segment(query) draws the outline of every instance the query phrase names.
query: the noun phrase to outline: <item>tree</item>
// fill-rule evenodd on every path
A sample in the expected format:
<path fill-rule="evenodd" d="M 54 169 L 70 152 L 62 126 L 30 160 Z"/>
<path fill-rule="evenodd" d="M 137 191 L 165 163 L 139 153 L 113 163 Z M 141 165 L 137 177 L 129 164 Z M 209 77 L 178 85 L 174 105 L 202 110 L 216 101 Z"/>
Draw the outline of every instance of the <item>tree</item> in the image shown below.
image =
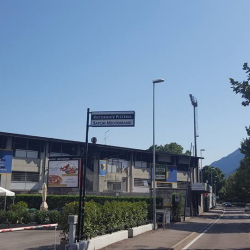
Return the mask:
<path fill-rule="evenodd" d="M 239 168 L 236 170 L 235 174 L 231 175 L 226 182 L 222 190 L 224 197 L 229 199 L 243 202 L 244 201 L 246 202 L 250 200 L 250 178 L 249 180 L 250 172 L 250 127 L 246 127 L 247 134 L 248 138 L 244 139 L 241 143 L 241 152 L 245 155 L 243 159 L 240 164 Z M 231 78 L 229 79 L 234 92 L 237 94 L 241 94 L 243 100 L 241 104 L 244 106 L 250 106 L 250 69 L 247 63 L 243 63 L 243 69 L 247 75 L 247 80 L 240 82 L 236 81 Z"/>
<path fill-rule="evenodd" d="M 240 93 L 242 95 L 241 97 L 245 100 L 242 103 L 243 106 L 249 106 L 250 102 L 250 88 L 249 84 L 250 78 L 250 69 L 247 63 L 244 63 L 243 66 L 243 70 L 246 71 L 247 75 L 247 81 L 240 82 L 233 80 L 235 79 L 229 78 L 229 79 L 232 86 L 233 90 L 236 94 Z"/>
<path fill-rule="evenodd" d="M 171 143 L 163 145 L 155 145 L 155 148 L 156 152 L 161 153 L 166 153 L 182 155 L 185 154 L 186 155 L 190 155 L 190 151 L 188 149 L 184 154 L 183 152 L 183 147 L 175 142 L 171 142 Z M 153 151 L 153 145 L 147 150 Z"/>
<path fill-rule="evenodd" d="M 225 183 L 225 176 L 219 168 L 213 167 L 213 170 L 211 166 L 204 166 L 203 170 L 202 168 L 203 181 L 205 182 L 207 181 L 209 185 L 214 186 L 215 184 L 216 188 L 216 193 L 218 194 Z M 213 183 L 211 183 L 211 172 L 212 174 L 212 179 Z"/>

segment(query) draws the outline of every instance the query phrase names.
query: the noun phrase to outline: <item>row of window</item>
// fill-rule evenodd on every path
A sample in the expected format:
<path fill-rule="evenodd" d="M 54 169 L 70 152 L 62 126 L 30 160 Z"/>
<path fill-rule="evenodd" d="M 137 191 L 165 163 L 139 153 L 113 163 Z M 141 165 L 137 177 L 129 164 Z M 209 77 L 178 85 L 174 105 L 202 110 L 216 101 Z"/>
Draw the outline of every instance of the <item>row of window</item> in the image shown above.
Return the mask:
<path fill-rule="evenodd" d="M 39 182 L 39 173 L 33 172 L 24 172 L 18 171 L 14 171 L 12 172 L 11 181 L 14 182 Z"/>

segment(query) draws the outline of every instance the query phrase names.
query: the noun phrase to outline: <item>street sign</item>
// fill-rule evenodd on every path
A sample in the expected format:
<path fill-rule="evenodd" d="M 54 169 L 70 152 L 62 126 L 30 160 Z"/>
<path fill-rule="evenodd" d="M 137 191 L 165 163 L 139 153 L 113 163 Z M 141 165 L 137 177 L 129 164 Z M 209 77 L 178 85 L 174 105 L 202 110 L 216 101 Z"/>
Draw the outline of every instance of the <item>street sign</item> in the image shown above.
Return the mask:
<path fill-rule="evenodd" d="M 135 125 L 135 111 L 99 111 L 95 112 L 91 112 L 91 122 L 90 126 L 93 127 L 134 127 Z"/>

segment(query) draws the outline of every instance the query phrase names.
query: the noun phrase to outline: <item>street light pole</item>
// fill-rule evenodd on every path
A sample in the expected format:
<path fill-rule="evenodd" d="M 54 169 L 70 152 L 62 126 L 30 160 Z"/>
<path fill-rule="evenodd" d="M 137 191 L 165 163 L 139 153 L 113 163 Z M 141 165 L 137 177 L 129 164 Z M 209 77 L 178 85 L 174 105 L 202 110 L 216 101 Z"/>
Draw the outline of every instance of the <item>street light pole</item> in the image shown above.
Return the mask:
<path fill-rule="evenodd" d="M 211 180 L 212 194 L 212 209 L 214 207 L 213 196 L 213 187 L 212 174 L 212 170 L 215 168 L 211 167 Z"/>
<path fill-rule="evenodd" d="M 164 82 L 164 79 L 155 79 L 157 80 L 153 80 L 153 222 L 154 230 L 156 230 L 156 195 L 155 178 L 155 85 L 156 83 L 160 83 Z"/>

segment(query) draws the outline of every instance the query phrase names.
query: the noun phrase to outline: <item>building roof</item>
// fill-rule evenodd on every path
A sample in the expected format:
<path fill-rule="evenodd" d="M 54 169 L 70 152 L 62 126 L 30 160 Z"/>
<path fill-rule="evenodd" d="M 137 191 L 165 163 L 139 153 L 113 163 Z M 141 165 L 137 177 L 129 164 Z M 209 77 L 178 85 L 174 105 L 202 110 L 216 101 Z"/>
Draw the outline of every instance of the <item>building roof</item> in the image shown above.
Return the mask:
<path fill-rule="evenodd" d="M 11 133 L 5 132 L 1 132 L 0 130 L 0 135 L 14 137 L 19 137 L 24 138 L 41 140 L 48 141 L 53 141 L 69 143 L 78 143 L 84 144 L 86 143 L 82 141 L 78 141 L 62 139 L 47 137 L 37 136 L 21 134 Z M 148 154 L 152 154 L 152 151 L 148 150 L 131 148 L 116 146 L 107 145 L 101 144 L 97 144 L 89 143 L 89 147 L 93 147 L 94 146 L 100 148 L 106 149 L 130 151 L 144 153 Z M 162 153 L 156 152 L 157 155 L 169 155 L 176 156 L 189 157 L 188 155 L 182 155 L 167 153 Z M 195 158 L 194 156 L 190 156 L 193 158 Z M 196 157 L 198 158 L 200 159 L 200 157 Z"/>

